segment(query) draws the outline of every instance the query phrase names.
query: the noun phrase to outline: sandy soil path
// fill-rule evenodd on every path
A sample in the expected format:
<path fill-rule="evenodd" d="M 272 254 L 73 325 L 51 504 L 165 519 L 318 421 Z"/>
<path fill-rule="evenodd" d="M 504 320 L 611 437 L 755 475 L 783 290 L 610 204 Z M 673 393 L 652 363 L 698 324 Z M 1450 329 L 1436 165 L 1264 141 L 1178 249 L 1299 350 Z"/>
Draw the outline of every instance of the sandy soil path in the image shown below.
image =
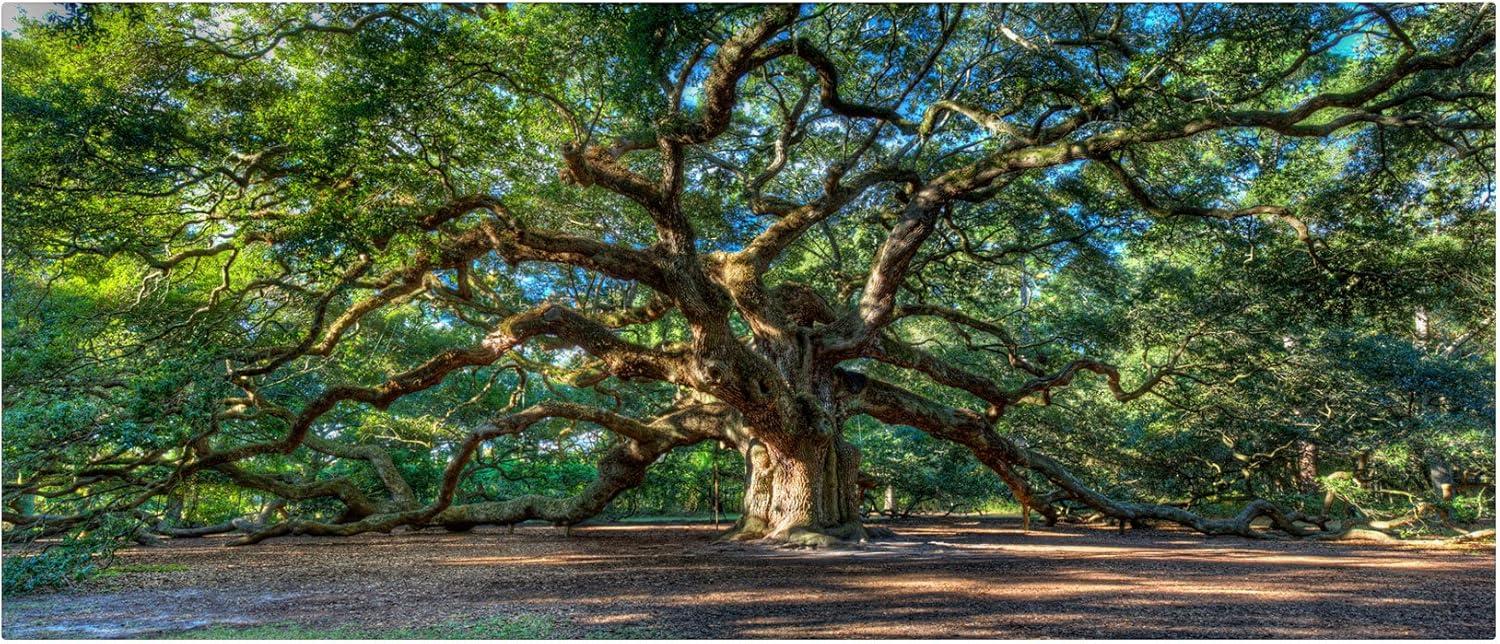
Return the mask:
<path fill-rule="evenodd" d="M 210 626 L 292 622 L 317 628 L 353 624 L 366 628 L 404 627 L 512 615 L 545 615 L 557 624 L 556 637 L 597 635 L 703 638 L 951 638 L 1173 638 L 1492 638 L 1495 634 L 1495 561 L 1493 548 L 1462 551 L 1371 544 L 1267 543 L 1162 530 L 1129 532 L 1072 526 L 1020 534 L 1014 521 L 958 519 L 896 524 L 899 537 L 845 550 L 791 551 L 711 542 L 707 526 L 599 526 L 576 529 L 571 538 L 549 527 L 524 527 L 509 535 L 491 528 L 460 535 L 431 531 L 344 539 L 287 538 L 245 548 L 224 548 L 220 539 L 183 540 L 160 548 L 127 550 L 121 560 L 137 568 L 170 563 L 176 571 L 122 574 L 68 592 L 12 599 L 2 606 L 5 637 L 140 637 Z"/>

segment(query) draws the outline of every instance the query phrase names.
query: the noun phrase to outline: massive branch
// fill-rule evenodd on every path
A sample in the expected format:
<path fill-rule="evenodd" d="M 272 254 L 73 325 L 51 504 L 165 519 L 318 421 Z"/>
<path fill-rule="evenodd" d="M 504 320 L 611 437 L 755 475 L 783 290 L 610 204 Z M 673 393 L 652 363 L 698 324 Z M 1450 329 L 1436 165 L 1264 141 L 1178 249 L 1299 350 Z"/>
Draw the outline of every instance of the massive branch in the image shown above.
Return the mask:
<path fill-rule="evenodd" d="M 904 389 L 873 379 L 860 377 L 845 380 L 862 382 L 862 386 L 850 391 L 852 409 L 888 423 L 913 426 L 939 437 L 965 446 L 1009 483 L 1015 476 L 1013 470 L 1018 468 L 1035 473 L 1065 493 L 1067 498 L 1083 503 L 1103 514 L 1122 521 L 1158 520 L 1175 523 L 1209 535 L 1236 535 L 1253 538 L 1276 538 L 1275 534 L 1258 529 L 1253 525 L 1256 519 L 1269 517 L 1274 528 L 1286 536 L 1301 537 L 1320 533 L 1326 521 L 1320 517 L 1310 517 L 1294 511 L 1285 510 L 1265 500 L 1257 500 L 1249 504 L 1236 516 L 1228 518 L 1206 518 L 1174 506 L 1118 501 L 1094 490 L 1054 459 L 1019 445 L 1015 440 L 995 432 L 989 420 L 977 413 L 940 404 Z M 1029 496 L 1029 490 L 1017 497 Z"/>

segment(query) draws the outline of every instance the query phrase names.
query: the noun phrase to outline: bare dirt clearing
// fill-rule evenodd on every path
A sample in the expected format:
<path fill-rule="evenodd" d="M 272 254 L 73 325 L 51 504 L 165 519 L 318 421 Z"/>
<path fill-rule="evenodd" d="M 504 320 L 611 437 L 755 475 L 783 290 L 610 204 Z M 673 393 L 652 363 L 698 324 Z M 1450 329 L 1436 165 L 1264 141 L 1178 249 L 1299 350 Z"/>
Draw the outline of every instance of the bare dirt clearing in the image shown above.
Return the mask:
<path fill-rule="evenodd" d="M 1495 633 L 1494 549 L 1421 549 L 1391 545 L 1255 542 L 1237 538 L 1209 538 L 1170 529 L 1126 532 L 1069 525 L 1021 535 L 1014 520 L 953 519 L 897 523 L 897 538 L 844 549 L 793 551 L 711 542 L 707 526 L 603 525 L 578 528 L 570 538 L 553 528 L 483 529 L 464 535 L 433 531 L 337 539 L 287 538 L 243 548 L 224 548 L 218 539 L 183 540 L 160 548 L 135 548 L 121 554 L 121 563 L 146 572 L 117 574 L 69 592 L 17 598 L 4 603 L 5 637 L 142 637 L 206 627 L 285 623 L 314 628 L 390 629 L 510 616 L 545 617 L 553 637 L 951 637 L 1492 638 Z"/>

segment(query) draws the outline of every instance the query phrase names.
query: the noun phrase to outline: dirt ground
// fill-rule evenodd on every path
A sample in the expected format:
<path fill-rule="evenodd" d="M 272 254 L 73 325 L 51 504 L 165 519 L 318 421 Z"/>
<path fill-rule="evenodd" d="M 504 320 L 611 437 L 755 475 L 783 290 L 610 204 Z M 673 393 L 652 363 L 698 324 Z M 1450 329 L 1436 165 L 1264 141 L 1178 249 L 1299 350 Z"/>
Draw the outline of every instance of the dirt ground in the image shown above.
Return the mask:
<path fill-rule="evenodd" d="M 852 548 L 800 551 L 713 542 L 707 526 L 603 525 L 576 529 L 570 538 L 554 528 L 482 529 L 465 535 L 433 531 L 337 539 L 285 538 L 243 548 L 224 548 L 222 539 L 182 540 L 163 547 L 128 549 L 120 561 L 139 572 L 115 575 L 65 593 L 14 598 L 3 605 L 4 637 L 144 637 L 210 626 L 292 623 L 309 627 L 393 628 L 517 615 L 543 615 L 556 624 L 555 637 L 597 635 L 697 638 L 1492 638 L 1495 634 L 1495 560 L 1493 547 L 1459 550 L 1373 544 L 1257 542 L 1160 529 L 1127 532 L 1069 525 L 1021 534 L 1014 520 L 952 519 L 896 523 L 897 537 Z"/>

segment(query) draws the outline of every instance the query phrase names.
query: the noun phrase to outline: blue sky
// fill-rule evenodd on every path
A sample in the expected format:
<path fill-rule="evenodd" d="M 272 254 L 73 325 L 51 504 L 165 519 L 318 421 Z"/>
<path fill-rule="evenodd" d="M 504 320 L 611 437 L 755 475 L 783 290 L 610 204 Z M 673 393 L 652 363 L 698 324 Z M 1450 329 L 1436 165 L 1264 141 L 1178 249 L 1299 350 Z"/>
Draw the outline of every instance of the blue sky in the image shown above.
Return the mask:
<path fill-rule="evenodd" d="M 63 5 L 55 3 L 16 3 L 6 2 L 0 9 L 0 28 L 7 32 L 12 31 L 18 26 L 17 18 L 22 15 L 34 18 L 40 18 L 51 12 L 61 12 Z"/>

